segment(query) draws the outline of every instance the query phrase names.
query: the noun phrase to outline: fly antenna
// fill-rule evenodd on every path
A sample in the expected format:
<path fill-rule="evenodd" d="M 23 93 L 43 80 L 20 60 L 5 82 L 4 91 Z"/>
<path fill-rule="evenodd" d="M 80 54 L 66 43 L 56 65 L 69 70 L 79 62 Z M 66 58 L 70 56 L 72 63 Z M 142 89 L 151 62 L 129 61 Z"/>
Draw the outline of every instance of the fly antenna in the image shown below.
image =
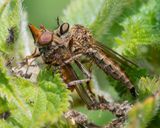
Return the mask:
<path fill-rule="evenodd" d="M 41 29 L 46 30 L 45 26 L 41 24 L 40 27 Z"/>
<path fill-rule="evenodd" d="M 58 16 L 57 19 L 56 17 L 58 28 L 60 25 L 60 20 Z"/>

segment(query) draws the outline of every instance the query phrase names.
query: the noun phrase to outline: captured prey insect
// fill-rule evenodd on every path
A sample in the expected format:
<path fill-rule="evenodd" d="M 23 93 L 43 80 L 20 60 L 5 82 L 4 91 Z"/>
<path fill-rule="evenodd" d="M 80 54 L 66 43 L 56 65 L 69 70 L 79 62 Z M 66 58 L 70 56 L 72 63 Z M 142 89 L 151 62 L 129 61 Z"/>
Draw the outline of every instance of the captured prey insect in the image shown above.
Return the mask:
<path fill-rule="evenodd" d="M 8 44 L 14 43 L 15 41 L 15 31 L 16 27 L 12 27 L 8 29 L 8 33 L 9 33 L 7 38 L 6 41 Z"/>
<path fill-rule="evenodd" d="M 74 88 L 79 84 L 86 83 L 90 81 L 91 80 L 91 76 L 89 72 L 81 62 L 79 58 L 84 56 L 90 59 L 101 69 L 108 75 L 119 81 L 127 87 L 130 91 L 133 96 L 136 96 L 136 92 L 134 87 L 132 83 L 126 74 L 121 68 L 118 64 L 120 62 L 125 63 L 129 65 L 134 65 L 133 63 L 117 53 L 112 50 L 108 48 L 104 48 L 100 45 L 97 42 L 93 37 L 89 30 L 83 26 L 79 25 L 73 25 L 71 28 L 68 23 L 63 23 L 53 32 L 47 30 L 44 26 L 40 26 L 40 30 L 34 26 L 30 24 L 29 27 L 31 32 L 34 39 L 34 42 L 37 47 L 32 55 L 26 57 L 26 60 L 36 58 L 40 56 L 41 56 L 44 62 L 49 65 L 60 69 L 62 76 L 66 76 L 66 79 L 64 80 L 67 84 L 69 88 Z M 74 71 L 71 66 L 71 62 L 75 62 L 80 69 L 87 77 L 86 79 L 79 80 L 74 73 Z M 67 75 L 71 75 L 67 77 Z"/>

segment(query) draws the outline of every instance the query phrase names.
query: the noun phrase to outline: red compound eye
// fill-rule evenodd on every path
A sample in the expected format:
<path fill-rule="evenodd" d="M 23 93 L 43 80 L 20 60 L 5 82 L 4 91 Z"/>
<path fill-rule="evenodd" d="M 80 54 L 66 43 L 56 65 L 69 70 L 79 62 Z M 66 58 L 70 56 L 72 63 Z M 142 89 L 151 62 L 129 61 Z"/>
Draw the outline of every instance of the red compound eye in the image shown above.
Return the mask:
<path fill-rule="evenodd" d="M 40 45 L 46 45 L 52 42 L 52 33 L 47 31 L 47 32 L 42 33 L 40 37 L 39 38 L 37 43 Z"/>

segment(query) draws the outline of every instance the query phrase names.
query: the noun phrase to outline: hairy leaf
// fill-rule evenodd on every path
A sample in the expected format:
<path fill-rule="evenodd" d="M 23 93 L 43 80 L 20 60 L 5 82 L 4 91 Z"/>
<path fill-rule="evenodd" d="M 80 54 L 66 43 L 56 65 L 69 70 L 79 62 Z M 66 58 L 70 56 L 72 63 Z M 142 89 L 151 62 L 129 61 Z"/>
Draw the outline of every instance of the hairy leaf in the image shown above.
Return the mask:
<path fill-rule="evenodd" d="M 128 117 L 128 122 L 125 128 L 146 128 L 149 123 L 156 114 L 158 111 L 160 104 L 160 93 L 159 91 L 154 95 L 149 97 L 142 102 L 140 102 L 136 103 L 130 111 L 129 110 Z"/>
<path fill-rule="evenodd" d="M 127 54 L 125 55 L 140 55 L 140 52 L 142 52 L 146 49 L 143 48 L 148 45 L 153 45 L 157 46 L 156 44 L 160 42 L 160 31 L 158 28 L 159 24 L 159 20 L 158 18 L 159 12 L 158 10 L 160 9 L 158 5 L 160 1 L 158 0 L 150 0 L 145 4 L 143 5 L 138 13 L 132 16 L 131 16 L 124 20 L 121 25 L 123 26 L 124 30 L 121 35 L 120 37 L 115 38 L 115 40 L 118 44 L 119 45 L 118 47 L 119 51 L 124 51 L 122 52 Z"/>

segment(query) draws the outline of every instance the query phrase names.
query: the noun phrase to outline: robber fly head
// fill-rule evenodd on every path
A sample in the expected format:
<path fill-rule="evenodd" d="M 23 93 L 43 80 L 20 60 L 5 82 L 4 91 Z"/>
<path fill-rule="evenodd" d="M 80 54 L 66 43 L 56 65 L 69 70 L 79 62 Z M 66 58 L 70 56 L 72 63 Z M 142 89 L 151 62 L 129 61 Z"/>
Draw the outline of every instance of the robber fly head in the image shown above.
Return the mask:
<path fill-rule="evenodd" d="M 34 43 L 38 46 L 43 46 L 47 45 L 51 43 L 53 39 L 53 32 L 48 31 L 42 24 L 40 27 L 40 29 L 39 29 L 34 26 L 30 24 L 29 23 L 29 27 L 31 32 L 34 39 Z"/>
<path fill-rule="evenodd" d="M 33 25 L 29 24 L 29 28 L 31 32 L 34 39 L 34 43 L 39 47 L 41 47 L 52 44 L 56 46 L 61 45 L 62 45 L 63 42 L 58 35 L 56 31 L 56 33 L 54 32 L 52 32 L 48 30 L 42 25 L 41 24 L 40 29 L 37 28 Z M 69 24 L 65 23 L 61 25 L 60 24 L 59 30 L 60 36 L 68 32 L 69 28 Z"/>

